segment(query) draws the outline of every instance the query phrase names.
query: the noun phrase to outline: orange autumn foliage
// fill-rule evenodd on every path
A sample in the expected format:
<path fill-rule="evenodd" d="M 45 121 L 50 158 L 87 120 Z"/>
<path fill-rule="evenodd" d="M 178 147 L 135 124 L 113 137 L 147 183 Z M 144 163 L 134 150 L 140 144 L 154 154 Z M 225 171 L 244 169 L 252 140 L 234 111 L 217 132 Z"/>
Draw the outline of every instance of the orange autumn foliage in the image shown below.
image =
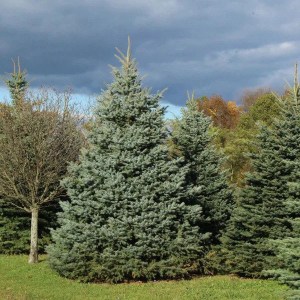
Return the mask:
<path fill-rule="evenodd" d="M 209 98 L 205 96 L 197 99 L 198 103 L 197 104 L 199 110 L 204 112 L 205 115 L 209 116 L 212 120 L 214 125 L 221 128 L 233 129 L 237 126 L 240 116 L 241 112 L 240 108 L 237 106 L 235 102 L 231 101 L 226 102 L 220 95 L 214 95 Z"/>

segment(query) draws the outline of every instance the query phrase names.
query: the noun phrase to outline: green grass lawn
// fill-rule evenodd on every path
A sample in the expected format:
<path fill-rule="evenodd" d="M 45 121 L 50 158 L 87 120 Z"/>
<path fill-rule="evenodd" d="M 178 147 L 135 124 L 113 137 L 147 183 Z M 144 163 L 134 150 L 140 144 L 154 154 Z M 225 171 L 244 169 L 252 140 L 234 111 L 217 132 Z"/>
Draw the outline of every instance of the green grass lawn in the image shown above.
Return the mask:
<path fill-rule="evenodd" d="M 27 256 L 8 256 L 0 255 L 0 300 L 11 299 L 53 299 L 57 300 L 62 299 L 66 300 L 71 299 L 85 300 L 92 299 L 98 299 L 103 300 L 108 299 L 121 300 L 126 299 L 153 300 L 176 299 L 181 300 L 185 299 L 210 300 L 242 299 L 253 300 L 272 300 L 283 299 L 285 292 L 287 288 L 273 281 L 242 279 L 230 276 L 201 277 L 186 281 L 166 281 L 146 283 L 137 283 L 110 285 L 111 284 L 85 284 L 68 280 L 60 277 L 50 270 L 46 260 L 36 265 L 27 265 Z"/>

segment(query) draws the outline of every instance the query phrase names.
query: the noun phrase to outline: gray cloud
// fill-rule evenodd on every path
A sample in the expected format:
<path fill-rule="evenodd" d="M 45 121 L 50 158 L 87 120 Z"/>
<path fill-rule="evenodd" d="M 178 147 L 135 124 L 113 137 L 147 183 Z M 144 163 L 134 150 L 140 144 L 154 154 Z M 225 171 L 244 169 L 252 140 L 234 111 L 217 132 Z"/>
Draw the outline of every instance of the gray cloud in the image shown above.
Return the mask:
<path fill-rule="evenodd" d="M 289 0 L 288 4 L 277 0 L 229 1 L 203 0 L 199 1 L 193 0 L 186 1 L 172 0 L 159 1 L 155 0 L 144 1 L 140 0 L 83 0 L 63 1 L 11 0 L 1 4 L 0 17 L 0 73 L 11 72 L 11 59 L 20 56 L 22 64 L 28 71 L 31 77 L 33 86 L 52 85 L 61 88 L 72 86 L 75 92 L 83 94 L 99 93 L 106 83 L 111 81 L 109 64 L 117 65 L 114 55 L 114 47 L 126 50 L 127 34 L 131 35 L 134 56 L 138 59 L 141 74 L 147 74 L 145 84 L 152 87 L 154 91 L 168 87 L 165 97 L 167 102 L 177 105 L 183 105 L 186 99 L 186 92 L 193 90 L 199 95 L 218 93 L 227 99 L 235 99 L 243 89 L 250 87 L 267 86 L 277 89 L 283 88 L 286 80 L 291 80 L 293 64 L 298 60 L 300 38 L 297 33 L 300 23 L 298 12 L 300 8 L 300 1 Z"/>

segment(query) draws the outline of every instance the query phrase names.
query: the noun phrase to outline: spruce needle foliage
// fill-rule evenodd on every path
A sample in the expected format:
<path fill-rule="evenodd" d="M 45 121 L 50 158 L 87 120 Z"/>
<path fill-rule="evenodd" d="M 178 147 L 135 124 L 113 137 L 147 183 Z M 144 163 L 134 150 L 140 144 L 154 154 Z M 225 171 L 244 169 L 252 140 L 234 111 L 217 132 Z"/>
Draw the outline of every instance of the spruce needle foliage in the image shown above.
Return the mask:
<path fill-rule="evenodd" d="M 187 204 L 186 197 L 185 180 L 187 168 L 181 166 L 181 159 L 170 160 L 166 143 L 166 131 L 163 118 L 165 110 L 159 104 L 161 93 L 152 95 L 148 89 L 142 87 L 141 78 L 137 70 L 136 61 L 132 59 L 129 45 L 126 56 L 119 51 L 118 59 L 121 63 L 121 68 L 112 68 L 114 80 L 103 92 L 97 104 L 95 123 L 89 137 L 90 147 L 82 153 L 79 164 L 72 164 L 69 170 L 70 176 L 63 181 L 71 200 L 67 203 L 62 203 L 63 212 L 59 216 L 60 227 L 52 233 L 54 242 L 48 249 L 51 267 L 63 276 L 84 281 L 92 281 L 121 282 L 127 280 L 150 280 L 164 278 L 182 278 L 199 271 L 200 259 L 203 251 L 202 242 L 206 237 L 201 235 L 198 224 L 202 216 L 201 206 Z"/>
<path fill-rule="evenodd" d="M 222 169 L 222 158 L 217 151 L 213 144 L 212 123 L 211 119 L 198 110 L 197 105 L 197 101 L 192 97 L 187 101 L 186 108 L 182 110 L 182 117 L 177 123 L 173 135 L 174 142 L 184 159 L 184 164 L 188 165 L 188 172 L 186 177 L 188 189 L 191 193 L 189 199 L 190 203 L 197 204 L 202 207 L 204 218 L 199 225 L 202 232 L 211 236 L 208 240 L 209 244 L 219 244 L 220 231 L 224 229 L 232 211 L 233 205 L 232 192 L 228 186 L 227 181 L 227 174 Z"/>
<path fill-rule="evenodd" d="M 286 150 L 289 154 L 285 161 L 285 163 L 289 165 L 292 170 L 291 175 L 287 178 L 288 196 L 285 202 L 285 209 L 289 214 L 288 221 L 292 228 L 291 233 L 282 239 L 278 238 L 271 241 L 272 244 L 277 257 L 281 263 L 280 268 L 270 270 L 265 272 L 265 275 L 271 276 L 276 278 L 281 282 L 286 284 L 295 290 L 291 295 L 289 299 L 300 299 L 300 214 L 300 88 L 297 77 L 297 68 L 296 70 L 294 87 L 290 89 L 286 97 L 282 102 L 285 120 L 284 122 L 285 126 L 283 127 L 291 130 L 285 130 L 285 134 L 295 141 L 293 144 L 286 144 Z"/>
<path fill-rule="evenodd" d="M 239 195 L 237 207 L 234 212 L 223 240 L 227 253 L 227 262 L 234 273 L 246 276 L 261 276 L 261 271 L 280 268 L 284 265 L 296 272 L 291 261 L 294 259 L 299 264 L 298 258 L 293 256 L 294 252 L 290 251 L 291 259 L 288 263 L 285 255 L 275 255 L 278 251 L 282 253 L 290 247 L 294 248 L 296 244 L 294 239 L 292 243 L 290 238 L 299 238 L 299 233 L 292 220 L 299 217 L 299 172 L 300 150 L 300 131 L 299 88 L 291 89 L 287 98 L 279 99 L 281 103 L 281 111 L 280 118 L 274 124 L 272 128 L 263 127 L 258 138 L 258 152 L 252 155 L 253 171 L 246 177 L 246 185 Z M 280 250 L 275 248 L 272 240 L 282 240 L 278 243 Z M 289 243 L 285 249 L 282 241 Z"/>

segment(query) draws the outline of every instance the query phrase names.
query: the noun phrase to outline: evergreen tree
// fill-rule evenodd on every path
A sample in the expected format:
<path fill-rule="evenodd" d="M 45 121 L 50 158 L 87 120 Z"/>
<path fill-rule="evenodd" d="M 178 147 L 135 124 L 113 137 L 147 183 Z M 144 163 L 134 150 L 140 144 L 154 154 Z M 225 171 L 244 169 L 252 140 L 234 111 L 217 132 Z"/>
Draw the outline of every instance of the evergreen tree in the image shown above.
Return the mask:
<path fill-rule="evenodd" d="M 30 227 L 31 223 L 30 216 L 27 212 L 21 210 L 7 203 L 4 199 L 0 199 L 0 254 L 27 254 L 30 247 Z M 45 247 L 50 243 L 50 228 L 56 227 L 56 214 L 60 208 L 56 202 L 45 209 L 41 209 L 39 220 L 38 219 L 39 225 L 39 249 L 40 253 L 45 253 Z"/>
<path fill-rule="evenodd" d="M 297 218 L 290 220 L 293 227 L 293 231 L 290 237 L 287 237 L 281 240 L 275 240 L 271 242 L 277 257 L 281 261 L 280 269 L 265 271 L 264 275 L 275 278 L 280 282 L 288 285 L 293 290 L 290 295 L 289 299 L 300 299 L 300 251 L 299 253 L 300 245 L 300 228 L 299 191 L 298 193 L 298 198 L 297 205 L 294 201 L 288 202 L 289 208 L 293 210 L 294 214 L 297 213 Z M 298 191 L 300 190 L 299 185 L 299 178 L 298 181 Z"/>
<path fill-rule="evenodd" d="M 135 61 L 131 57 L 129 46 L 126 54 L 118 57 L 122 65 L 121 69 L 113 68 L 114 82 L 103 92 L 96 109 L 96 120 L 89 138 L 90 148 L 82 153 L 79 164 L 70 166 L 70 176 L 63 181 L 71 200 L 67 203 L 62 203 L 63 212 L 59 216 L 60 227 L 52 233 L 54 242 L 48 249 L 50 266 L 63 276 L 88 281 L 97 281 L 120 282 L 126 280 L 147 280 L 163 278 L 176 278 L 186 276 L 194 272 L 199 272 L 201 258 L 203 250 L 203 242 L 207 237 L 200 233 L 198 225 L 202 217 L 200 205 L 191 205 L 185 202 L 185 179 L 187 168 L 180 166 L 180 159 L 169 161 L 163 117 L 165 110 L 158 105 L 161 94 L 151 95 L 148 89 L 142 87 Z"/>
<path fill-rule="evenodd" d="M 210 118 L 205 116 L 203 112 L 197 109 L 197 101 L 192 98 L 187 101 L 186 109 L 182 109 L 182 117 L 178 122 L 173 133 L 174 142 L 184 159 L 184 163 L 188 165 L 187 183 L 188 187 L 192 192 L 189 198 L 189 203 L 197 204 L 201 206 L 203 210 L 203 214 L 204 218 L 199 225 L 202 233 L 210 234 L 210 244 L 219 244 L 220 231 L 224 229 L 232 211 L 232 193 L 228 186 L 226 173 L 221 169 L 222 160 L 213 144 L 212 123 Z"/>
<path fill-rule="evenodd" d="M 297 94 L 293 94 L 292 96 L 282 101 L 281 114 L 280 120 L 275 121 L 273 128 L 269 128 L 263 127 L 258 138 L 258 152 L 252 155 L 252 163 L 253 171 L 249 173 L 246 179 L 246 187 L 241 191 L 238 201 L 238 205 L 234 212 L 226 233 L 223 239 L 225 247 L 227 251 L 227 262 L 230 266 L 232 271 L 238 274 L 246 276 L 260 276 L 262 270 L 274 269 L 280 267 L 282 262 L 280 257 L 275 255 L 275 251 L 270 240 L 279 239 L 284 239 L 292 236 L 296 234 L 291 223 L 296 211 L 290 211 L 288 203 L 291 196 L 291 188 L 290 183 L 295 181 L 295 175 L 297 172 L 300 156 L 300 132 L 299 113 L 294 113 L 299 107 L 299 102 Z M 295 195 L 299 204 L 299 190 Z M 292 104 L 295 99 L 294 105 Z"/>
<path fill-rule="evenodd" d="M 293 131 L 287 132 L 294 141 L 294 145 L 290 145 L 289 150 L 289 156 L 286 163 L 290 165 L 293 171 L 287 182 L 289 193 L 287 200 L 285 203 L 286 209 L 289 213 L 289 218 L 288 220 L 292 227 L 292 232 L 285 239 L 278 239 L 271 241 L 278 259 L 282 262 L 280 269 L 270 270 L 264 273 L 267 275 L 275 277 L 281 282 L 288 285 L 297 291 L 291 295 L 291 299 L 300 299 L 300 255 L 299 251 L 300 247 L 300 146 L 300 89 L 298 81 L 295 81 L 294 91 L 290 91 L 287 95 L 284 117 L 285 117 L 285 123 L 291 123 L 295 126 Z"/>
<path fill-rule="evenodd" d="M 16 72 L 16 65 L 14 61 L 13 62 L 14 66 L 14 70 L 9 79 L 6 80 L 6 85 L 8 86 L 13 105 L 16 106 L 20 105 L 24 100 L 29 84 L 29 83 L 26 77 L 26 72 L 21 70 L 21 67 L 18 59 L 18 69 Z"/>

